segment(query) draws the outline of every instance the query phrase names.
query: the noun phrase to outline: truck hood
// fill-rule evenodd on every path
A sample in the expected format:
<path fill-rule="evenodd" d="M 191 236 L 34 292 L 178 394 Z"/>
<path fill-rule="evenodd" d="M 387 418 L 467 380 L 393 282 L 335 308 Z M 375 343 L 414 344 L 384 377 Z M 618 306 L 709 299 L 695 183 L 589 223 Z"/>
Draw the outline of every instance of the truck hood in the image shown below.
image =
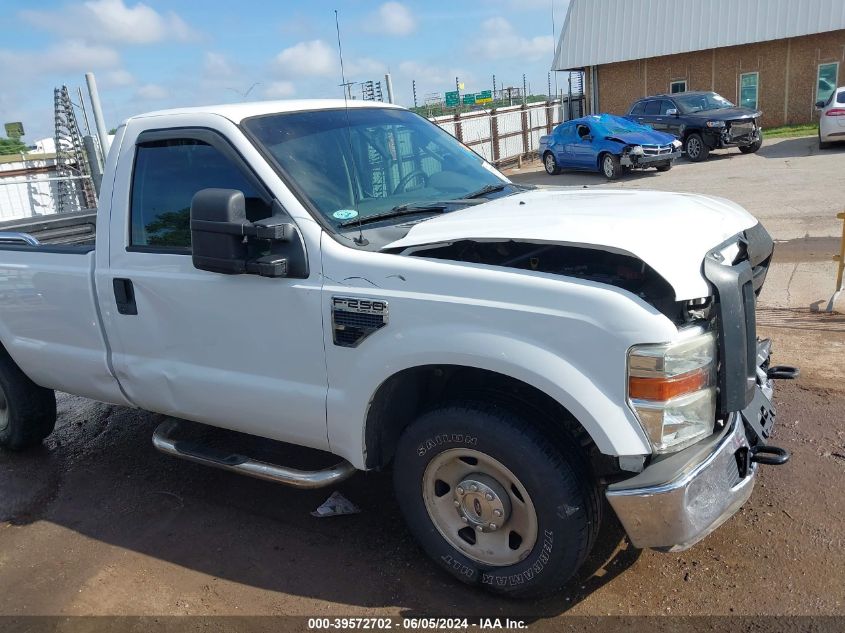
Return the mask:
<path fill-rule="evenodd" d="M 707 252 L 733 236 L 757 224 L 756 219 L 739 206 L 725 199 L 693 194 L 651 191 L 591 190 L 548 188 L 498 198 L 480 205 L 462 209 L 418 223 L 401 239 L 387 245 L 381 250 L 405 253 L 464 240 L 487 241 L 516 241 L 588 247 L 634 256 L 647 263 L 672 286 L 679 301 L 709 296 L 712 292 L 702 273 L 702 262 Z"/>
<path fill-rule="evenodd" d="M 732 108 L 723 108 L 712 110 L 694 112 L 686 116 L 696 117 L 701 119 L 726 121 L 733 120 L 757 118 L 762 115 L 762 112 L 742 107 L 734 107 Z"/>

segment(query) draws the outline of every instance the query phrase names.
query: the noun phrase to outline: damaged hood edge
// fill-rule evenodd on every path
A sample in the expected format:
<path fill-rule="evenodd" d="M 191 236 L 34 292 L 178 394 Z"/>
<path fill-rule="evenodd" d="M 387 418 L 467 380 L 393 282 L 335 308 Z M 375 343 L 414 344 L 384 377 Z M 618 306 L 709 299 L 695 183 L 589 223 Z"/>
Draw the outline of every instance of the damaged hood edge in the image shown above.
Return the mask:
<path fill-rule="evenodd" d="M 703 260 L 706 253 L 735 235 L 757 224 L 756 219 L 741 207 L 727 200 L 703 195 L 645 191 L 564 189 L 547 188 L 495 199 L 487 203 L 438 216 L 415 225 L 404 238 L 384 246 L 382 250 L 407 254 L 463 240 L 482 241 L 515 241 L 533 243 L 548 243 L 597 249 L 634 256 L 648 264 L 672 286 L 679 301 L 709 296 L 712 289 L 703 276 Z"/>

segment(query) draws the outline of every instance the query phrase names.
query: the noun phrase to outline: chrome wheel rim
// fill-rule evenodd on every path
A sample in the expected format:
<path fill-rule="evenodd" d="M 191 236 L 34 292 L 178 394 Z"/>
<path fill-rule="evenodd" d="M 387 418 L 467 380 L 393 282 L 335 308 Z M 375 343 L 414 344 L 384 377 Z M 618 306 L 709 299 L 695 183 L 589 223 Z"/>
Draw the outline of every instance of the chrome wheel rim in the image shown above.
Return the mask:
<path fill-rule="evenodd" d="M 694 137 L 690 138 L 687 144 L 687 154 L 692 158 L 697 158 L 700 153 L 700 141 Z"/>
<path fill-rule="evenodd" d="M 614 169 L 613 162 L 612 158 L 610 156 L 606 156 L 603 163 L 604 167 L 604 171 L 605 175 L 609 178 L 613 176 Z"/>
<path fill-rule="evenodd" d="M 547 154 L 545 161 L 545 166 L 547 173 L 552 174 L 555 168 L 555 163 L 554 158 L 551 154 Z"/>
<path fill-rule="evenodd" d="M 0 432 L 6 429 L 8 425 L 9 421 L 8 405 L 5 393 L 1 385 L 0 388 Z"/>
<path fill-rule="evenodd" d="M 528 492 L 513 472 L 496 459 L 479 451 L 468 449 L 450 449 L 440 454 L 428 464 L 423 476 L 423 499 L 430 519 L 441 535 L 450 545 L 478 563 L 493 567 L 512 565 L 527 558 L 536 543 L 538 530 L 536 511 Z"/>

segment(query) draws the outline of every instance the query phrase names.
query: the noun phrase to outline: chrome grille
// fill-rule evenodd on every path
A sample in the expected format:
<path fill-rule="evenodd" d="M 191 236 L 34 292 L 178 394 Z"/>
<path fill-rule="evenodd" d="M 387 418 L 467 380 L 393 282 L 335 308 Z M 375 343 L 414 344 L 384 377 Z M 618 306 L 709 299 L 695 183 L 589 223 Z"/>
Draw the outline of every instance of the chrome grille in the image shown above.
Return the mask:
<path fill-rule="evenodd" d="M 644 155 L 649 156 L 661 155 L 668 154 L 672 153 L 674 149 L 672 143 L 667 145 L 653 146 L 643 146 Z"/>

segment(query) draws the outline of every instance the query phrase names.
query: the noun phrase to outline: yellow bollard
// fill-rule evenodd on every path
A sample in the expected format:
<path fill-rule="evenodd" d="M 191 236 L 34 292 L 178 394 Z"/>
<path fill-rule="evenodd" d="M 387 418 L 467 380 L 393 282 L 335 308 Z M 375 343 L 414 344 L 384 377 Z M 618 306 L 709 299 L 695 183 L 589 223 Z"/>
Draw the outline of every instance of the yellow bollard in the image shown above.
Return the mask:
<path fill-rule="evenodd" d="M 837 272 L 837 276 L 835 292 L 842 290 L 843 276 L 843 271 L 845 271 L 845 212 L 837 214 L 836 218 L 843 220 L 843 231 L 840 246 L 840 253 L 833 256 L 834 261 L 838 261 Z"/>

